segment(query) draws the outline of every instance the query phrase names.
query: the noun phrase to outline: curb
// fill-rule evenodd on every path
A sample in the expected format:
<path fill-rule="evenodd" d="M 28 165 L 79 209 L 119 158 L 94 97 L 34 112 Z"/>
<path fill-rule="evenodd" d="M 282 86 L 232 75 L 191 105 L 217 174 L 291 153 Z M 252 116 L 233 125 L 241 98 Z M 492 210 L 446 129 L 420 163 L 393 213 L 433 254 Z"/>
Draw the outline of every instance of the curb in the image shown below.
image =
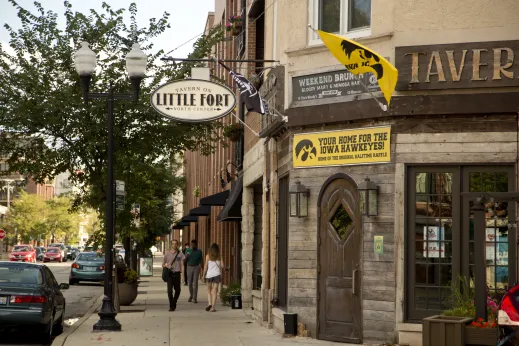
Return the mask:
<path fill-rule="evenodd" d="M 66 331 L 55 338 L 50 346 L 63 346 L 69 336 L 79 328 L 99 307 L 102 303 L 104 297 L 103 293 L 89 309 L 84 316 L 80 318 L 77 322 L 67 329 Z"/>

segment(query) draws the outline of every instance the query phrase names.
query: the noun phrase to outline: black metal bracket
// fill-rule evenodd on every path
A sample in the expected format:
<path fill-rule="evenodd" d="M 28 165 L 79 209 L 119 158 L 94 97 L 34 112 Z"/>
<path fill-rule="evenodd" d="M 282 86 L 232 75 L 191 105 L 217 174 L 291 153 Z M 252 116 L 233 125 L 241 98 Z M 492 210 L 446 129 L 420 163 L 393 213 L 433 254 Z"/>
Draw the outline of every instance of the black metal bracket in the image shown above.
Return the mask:
<path fill-rule="evenodd" d="M 251 59 L 216 59 L 212 58 L 200 59 L 178 58 L 168 57 L 164 57 L 160 59 L 163 61 L 173 61 L 194 62 L 219 62 L 217 61 L 224 62 L 235 62 L 256 63 L 277 63 L 281 62 L 278 60 L 273 60 Z"/>

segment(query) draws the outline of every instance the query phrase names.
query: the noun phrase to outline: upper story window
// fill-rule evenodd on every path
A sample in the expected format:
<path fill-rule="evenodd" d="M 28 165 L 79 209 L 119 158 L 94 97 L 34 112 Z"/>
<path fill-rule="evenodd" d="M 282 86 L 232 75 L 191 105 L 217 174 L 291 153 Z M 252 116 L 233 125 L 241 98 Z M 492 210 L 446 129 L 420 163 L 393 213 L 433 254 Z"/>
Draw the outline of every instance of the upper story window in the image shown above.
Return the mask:
<path fill-rule="evenodd" d="M 339 34 L 351 38 L 365 37 L 371 35 L 371 0 L 310 0 L 310 18 L 313 23 L 313 27 L 327 32 Z M 310 44 L 319 44 L 320 40 L 314 32 L 310 30 Z"/>

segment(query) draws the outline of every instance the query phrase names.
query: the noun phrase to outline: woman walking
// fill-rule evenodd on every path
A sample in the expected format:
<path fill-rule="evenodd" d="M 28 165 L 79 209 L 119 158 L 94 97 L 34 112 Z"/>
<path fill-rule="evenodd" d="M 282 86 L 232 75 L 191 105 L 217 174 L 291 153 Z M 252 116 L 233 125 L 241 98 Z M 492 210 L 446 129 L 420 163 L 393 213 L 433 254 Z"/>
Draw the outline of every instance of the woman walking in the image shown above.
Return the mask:
<path fill-rule="evenodd" d="M 206 311 L 215 312 L 215 306 L 219 291 L 220 285 L 222 281 L 223 272 L 224 264 L 220 257 L 220 253 L 219 246 L 215 243 L 210 246 L 207 256 L 206 257 L 204 268 L 204 279 L 207 283 L 208 304 L 210 304 L 206 307 Z"/>

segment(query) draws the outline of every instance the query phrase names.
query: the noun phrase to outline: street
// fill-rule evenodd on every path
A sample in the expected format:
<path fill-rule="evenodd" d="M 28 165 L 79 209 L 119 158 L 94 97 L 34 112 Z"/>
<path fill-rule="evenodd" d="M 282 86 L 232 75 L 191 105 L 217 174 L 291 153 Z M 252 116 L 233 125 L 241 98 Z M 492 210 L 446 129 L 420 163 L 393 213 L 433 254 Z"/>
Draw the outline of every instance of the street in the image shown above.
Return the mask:
<path fill-rule="evenodd" d="M 78 285 L 70 286 L 69 290 L 62 290 L 66 300 L 65 327 L 64 331 L 66 334 L 68 326 L 74 323 L 87 312 L 103 292 L 102 285 L 95 283 L 81 283 Z M 37 336 L 31 336 L 29 331 L 24 330 L 19 333 L 13 333 L 6 338 L 2 335 L 0 340 L 0 344 L 5 345 L 44 345 L 38 342 Z M 58 283 L 68 283 L 69 272 L 72 261 L 70 260 L 65 263 L 48 263 L 46 264 L 52 271 Z"/>

